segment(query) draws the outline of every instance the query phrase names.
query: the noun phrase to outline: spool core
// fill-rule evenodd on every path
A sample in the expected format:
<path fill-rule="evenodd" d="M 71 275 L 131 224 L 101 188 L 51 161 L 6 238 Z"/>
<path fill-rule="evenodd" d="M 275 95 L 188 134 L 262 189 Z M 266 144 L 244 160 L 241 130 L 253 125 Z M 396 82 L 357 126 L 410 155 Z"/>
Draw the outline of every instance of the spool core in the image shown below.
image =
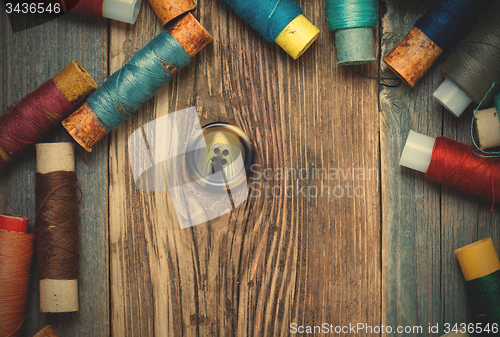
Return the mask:
<path fill-rule="evenodd" d="M 29 219 L 20 216 L 4 214 L 0 214 L 0 231 L 4 231 L 11 232 L 26 234 L 28 230 Z"/>
<path fill-rule="evenodd" d="M 456 117 L 460 117 L 464 110 L 472 103 L 472 99 L 471 99 L 454 83 L 450 79 L 445 79 L 439 87 L 434 91 L 433 96 L 435 98 L 449 111 L 455 115 Z"/>
<path fill-rule="evenodd" d="M 475 120 L 474 120 L 476 132 L 478 137 L 479 143 L 481 149 L 488 149 L 500 146 L 500 119 L 497 112 L 496 108 L 491 108 L 478 111 L 475 116 Z"/>
<path fill-rule="evenodd" d="M 299 58 L 312 44 L 317 38 L 319 36 L 320 30 L 309 21 L 304 15 L 300 14 L 285 27 L 276 38 L 275 42 L 295 60 Z"/>
<path fill-rule="evenodd" d="M 500 270 L 500 261 L 491 238 L 487 238 L 476 242 L 456 250 L 455 253 L 459 262 L 466 281 L 469 281 L 489 275 L 499 270 Z"/>
<path fill-rule="evenodd" d="M 430 137 L 410 130 L 409 136 L 408 137 L 400 159 L 400 165 L 425 173 L 427 170 L 431 162 L 433 147 L 434 149 L 435 138 Z"/>
<path fill-rule="evenodd" d="M 138 16 L 141 6 L 142 0 L 103 0 L 102 15 L 103 17 L 131 24 L 134 24 Z M 85 1 L 81 0 L 79 1 Z"/>
<path fill-rule="evenodd" d="M 399 42 L 393 50 L 384 58 L 384 62 L 401 78 L 409 85 L 413 87 L 416 83 L 427 71 L 443 52 L 443 50 L 431 40 L 417 27 L 413 27 L 403 40 Z"/>
<path fill-rule="evenodd" d="M 374 62 L 377 60 L 375 56 L 374 47 L 373 29 L 371 28 L 359 27 L 361 28 L 354 28 L 340 29 L 335 31 L 335 37 L 337 60 L 338 65 L 353 65 L 364 64 Z"/>

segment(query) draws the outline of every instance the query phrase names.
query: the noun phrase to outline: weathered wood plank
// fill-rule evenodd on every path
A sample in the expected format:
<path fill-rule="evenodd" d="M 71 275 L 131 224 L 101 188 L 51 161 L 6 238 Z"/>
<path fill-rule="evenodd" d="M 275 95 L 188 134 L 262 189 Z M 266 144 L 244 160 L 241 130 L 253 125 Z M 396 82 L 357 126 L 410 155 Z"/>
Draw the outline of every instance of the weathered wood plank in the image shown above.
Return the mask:
<path fill-rule="evenodd" d="M 421 79 L 413 89 L 405 85 L 395 88 L 381 87 L 380 100 L 380 118 L 382 181 L 382 219 L 383 237 L 382 241 L 383 289 L 382 301 L 383 323 L 389 325 L 419 325 L 427 327 L 429 323 L 440 324 L 442 334 L 442 324 L 467 322 L 464 282 L 454 254 L 454 250 L 477 239 L 489 236 L 497 243 L 499 239 L 497 225 L 500 219 L 499 211 L 489 212 L 492 203 L 482 201 L 477 198 L 440 185 L 427 180 L 424 175 L 399 166 L 398 161 L 410 129 L 434 137 L 443 135 L 470 144 L 470 111 L 457 120 L 432 99 L 432 93 L 442 81 L 436 65 Z M 387 0 L 388 11 L 383 20 L 382 33 L 382 56 L 386 55 L 406 34 L 432 1 L 407 1 Z M 393 75 L 383 64 L 383 76 Z"/>
<path fill-rule="evenodd" d="M 333 35 L 327 31 L 322 2 L 301 1 L 307 17 L 324 31 L 318 41 L 296 62 L 277 47 L 265 41 L 220 1 L 199 1 L 196 15 L 214 37 L 214 42 L 204 50 L 148 103 L 140 111 L 138 116 L 126 122 L 110 135 L 110 194 L 111 294 L 112 336 L 235 335 L 288 335 L 291 322 L 309 326 L 326 322 L 337 325 L 361 322 L 377 325 L 381 322 L 380 305 L 381 271 L 380 260 L 379 155 L 376 82 L 356 76 L 347 68 L 340 68 L 335 65 Z M 371 179 L 342 178 L 323 182 L 333 189 L 337 184 L 363 186 L 365 193 L 363 197 L 282 197 L 271 198 L 254 195 L 232 212 L 205 224 L 180 230 L 169 192 L 143 192 L 135 187 L 128 157 L 127 140 L 131 133 L 148 121 L 192 105 L 197 107 L 202 125 L 216 121 L 231 122 L 241 127 L 252 140 L 260 173 L 266 168 L 350 168 L 373 169 Z M 112 22 L 110 45 L 110 69 L 117 70 L 126 56 L 147 41 L 159 23 L 148 5 L 144 7 L 134 28 Z M 266 182 L 283 189 L 289 185 L 322 187 L 320 178 L 291 179 Z M 376 66 L 359 67 L 363 73 L 376 74 Z M 267 181 L 255 174 L 254 178 L 262 184 Z"/>
<path fill-rule="evenodd" d="M 31 336 L 50 323 L 61 336 L 107 336 L 109 332 L 108 238 L 107 181 L 107 144 L 103 141 L 91 155 L 77 148 L 88 161 L 88 166 L 77 156 L 76 169 L 82 194 L 79 219 L 81 240 L 81 276 L 79 280 L 80 312 L 72 314 L 41 314 L 39 311 L 38 280 L 33 274 L 23 336 Z M 0 37 L 2 44 L 0 51 L 0 71 L 2 78 L 0 82 L 0 108 L 3 113 L 9 105 L 35 89 L 42 83 L 53 76 L 74 59 L 78 60 L 99 83 L 107 73 L 107 25 L 105 20 L 92 20 L 72 15 L 66 15 L 56 20 L 22 32 L 12 33 L 2 3 L 0 17 Z M 21 214 L 34 219 L 35 208 L 34 199 L 35 151 L 33 147 L 23 156 L 17 159 L 0 175 L 0 212 Z M 47 137 L 46 141 L 70 141 L 71 137 L 61 127 Z M 30 232 L 33 232 L 33 222 L 30 222 Z"/>

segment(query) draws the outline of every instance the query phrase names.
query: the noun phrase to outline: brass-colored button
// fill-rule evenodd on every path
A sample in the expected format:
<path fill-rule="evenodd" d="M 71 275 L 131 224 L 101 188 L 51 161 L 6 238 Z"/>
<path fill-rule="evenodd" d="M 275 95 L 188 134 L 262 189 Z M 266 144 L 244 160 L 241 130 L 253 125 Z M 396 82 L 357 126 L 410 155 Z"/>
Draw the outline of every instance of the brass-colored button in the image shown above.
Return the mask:
<path fill-rule="evenodd" d="M 189 140 L 186 156 L 186 164 L 191 177 L 203 186 L 219 188 L 224 187 L 229 190 L 239 185 L 246 180 L 252 161 L 252 145 L 247 135 L 239 127 L 229 124 L 219 122 L 206 125 Z"/>

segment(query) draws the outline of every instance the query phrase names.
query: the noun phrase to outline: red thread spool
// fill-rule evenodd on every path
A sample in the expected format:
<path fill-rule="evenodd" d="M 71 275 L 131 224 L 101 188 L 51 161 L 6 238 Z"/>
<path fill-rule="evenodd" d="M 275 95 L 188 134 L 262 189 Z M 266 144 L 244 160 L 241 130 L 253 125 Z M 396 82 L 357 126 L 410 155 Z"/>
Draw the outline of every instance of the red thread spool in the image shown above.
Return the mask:
<path fill-rule="evenodd" d="M 474 147 L 443 137 L 431 138 L 411 131 L 401 157 L 400 165 L 408 167 L 425 173 L 426 177 L 433 181 L 449 186 L 454 187 L 462 191 L 473 194 L 492 201 L 500 201 L 500 158 L 496 157 L 483 157 L 476 154 Z"/>
<path fill-rule="evenodd" d="M 28 147 L 41 141 L 55 126 L 60 125 L 60 121 L 76 109 L 98 86 L 83 67 L 77 61 L 73 61 L 53 78 L 44 83 L 37 89 L 19 101 L 15 106 L 8 108 L 8 112 L 0 116 L 0 172 L 4 169 L 13 159 L 25 151 Z"/>
<path fill-rule="evenodd" d="M 11 215 L 0 215 L 0 320 L 0 336 L 20 336 L 22 325 L 25 319 L 25 311 L 28 294 L 30 271 L 33 256 L 34 240 L 34 235 L 30 234 L 26 234 L 29 219 Z"/>

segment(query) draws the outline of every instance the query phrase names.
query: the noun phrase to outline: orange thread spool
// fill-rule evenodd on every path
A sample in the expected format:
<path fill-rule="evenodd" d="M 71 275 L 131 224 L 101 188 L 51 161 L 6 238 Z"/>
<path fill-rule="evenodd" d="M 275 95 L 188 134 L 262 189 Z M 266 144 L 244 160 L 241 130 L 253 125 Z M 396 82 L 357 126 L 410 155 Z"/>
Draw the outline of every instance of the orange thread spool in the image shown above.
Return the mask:
<path fill-rule="evenodd" d="M 34 235 L 26 233 L 29 219 L 16 216 L 6 215 L 0 215 L 0 320 L 0 336 L 5 336 L 12 337 L 21 335 L 22 325 L 24 321 L 30 276 L 30 269 L 33 257 L 34 241 Z"/>

